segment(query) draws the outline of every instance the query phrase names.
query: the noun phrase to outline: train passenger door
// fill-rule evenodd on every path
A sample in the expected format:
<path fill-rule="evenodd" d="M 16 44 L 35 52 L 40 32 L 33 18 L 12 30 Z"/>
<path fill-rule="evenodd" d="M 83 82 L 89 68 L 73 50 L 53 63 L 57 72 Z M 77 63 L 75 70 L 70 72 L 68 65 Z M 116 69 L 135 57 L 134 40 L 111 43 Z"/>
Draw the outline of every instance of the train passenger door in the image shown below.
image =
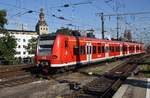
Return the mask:
<path fill-rule="evenodd" d="M 105 44 L 105 55 L 106 59 L 109 58 L 109 45 L 107 44 Z"/>
<path fill-rule="evenodd" d="M 91 42 L 87 42 L 86 45 L 86 54 L 87 62 L 90 62 L 92 59 L 92 46 Z"/>

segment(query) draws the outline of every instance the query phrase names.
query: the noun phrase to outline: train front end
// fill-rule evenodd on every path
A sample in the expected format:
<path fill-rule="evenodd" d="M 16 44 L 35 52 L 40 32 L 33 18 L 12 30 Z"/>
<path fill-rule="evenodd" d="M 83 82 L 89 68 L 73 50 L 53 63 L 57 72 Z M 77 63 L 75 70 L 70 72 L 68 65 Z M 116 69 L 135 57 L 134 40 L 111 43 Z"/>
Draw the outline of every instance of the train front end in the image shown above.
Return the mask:
<path fill-rule="evenodd" d="M 54 42 L 56 38 L 56 35 L 54 34 L 48 34 L 44 35 L 40 35 L 38 39 L 36 52 L 35 57 L 35 64 L 39 67 L 43 69 L 48 69 L 52 66 L 50 66 L 51 64 L 51 60 L 54 44 Z"/>

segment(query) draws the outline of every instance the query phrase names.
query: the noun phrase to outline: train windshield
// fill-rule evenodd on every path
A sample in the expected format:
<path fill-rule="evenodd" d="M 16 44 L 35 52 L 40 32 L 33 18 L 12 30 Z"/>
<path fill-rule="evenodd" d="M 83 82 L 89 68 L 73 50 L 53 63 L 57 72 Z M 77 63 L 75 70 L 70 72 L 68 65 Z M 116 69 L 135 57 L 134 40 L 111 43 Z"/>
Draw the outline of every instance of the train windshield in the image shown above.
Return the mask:
<path fill-rule="evenodd" d="M 42 56 L 50 55 L 52 51 L 53 47 L 53 44 L 56 37 L 56 35 L 50 34 L 46 34 L 48 35 L 43 35 L 39 36 L 38 45 L 38 54 Z"/>

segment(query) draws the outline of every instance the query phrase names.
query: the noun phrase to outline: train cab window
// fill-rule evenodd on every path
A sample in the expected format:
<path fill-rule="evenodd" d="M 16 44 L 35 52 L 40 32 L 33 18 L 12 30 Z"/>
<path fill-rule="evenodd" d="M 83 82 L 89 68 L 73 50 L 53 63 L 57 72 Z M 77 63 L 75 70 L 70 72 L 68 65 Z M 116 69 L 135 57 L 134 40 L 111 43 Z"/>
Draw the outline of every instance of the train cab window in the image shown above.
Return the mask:
<path fill-rule="evenodd" d="M 73 48 L 73 51 L 74 55 L 79 55 L 79 47 L 77 46 Z"/>
<path fill-rule="evenodd" d="M 96 54 L 96 46 L 93 46 L 93 54 Z"/>
<path fill-rule="evenodd" d="M 84 55 L 85 53 L 85 46 L 80 46 L 80 55 Z"/>
<path fill-rule="evenodd" d="M 98 46 L 98 53 L 101 53 L 101 46 Z"/>
<path fill-rule="evenodd" d="M 106 52 L 105 51 L 105 49 L 103 45 L 102 47 L 101 50 L 102 48 L 102 53 Z M 106 49 L 107 53 L 108 51 L 108 46 Z"/>

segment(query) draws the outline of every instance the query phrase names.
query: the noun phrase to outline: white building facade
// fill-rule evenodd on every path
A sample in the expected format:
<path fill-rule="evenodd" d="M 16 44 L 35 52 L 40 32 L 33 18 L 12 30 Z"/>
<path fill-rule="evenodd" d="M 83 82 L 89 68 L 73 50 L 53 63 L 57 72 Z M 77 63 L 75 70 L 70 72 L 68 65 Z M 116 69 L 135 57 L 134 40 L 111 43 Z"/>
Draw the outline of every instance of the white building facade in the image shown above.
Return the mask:
<path fill-rule="evenodd" d="M 41 8 L 39 16 L 39 18 L 38 22 L 35 27 L 35 31 L 23 30 L 7 30 L 11 35 L 15 37 L 17 44 L 16 49 L 16 53 L 15 57 L 18 58 L 23 58 L 32 57 L 35 55 L 33 54 L 28 53 L 27 49 L 26 49 L 30 40 L 30 39 L 35 38 L 37 38 L 39 35 L 48 34 L 48 26 L 45 20 L 45 15 L 43 9 Z M 0 37 L 4 35 L 0 34 Z"/>
<path fill-rule="evenodd" d="M 8 32 L 16 38 L 17 45 L 16 48 L 16 53 L 15 57 L 19 58 L 18 57 L 24 58 L 31 57 L 35 56 L 33 55 L 35 54 L 29 54 L 26 48 L 28 46 L 29 40 L 33 38 L 37 38 L 38 36 L 36 32 L 34 31 L 26 31 L 22 30 L 24 31 L 20 30 L 8 30 Z"/>

